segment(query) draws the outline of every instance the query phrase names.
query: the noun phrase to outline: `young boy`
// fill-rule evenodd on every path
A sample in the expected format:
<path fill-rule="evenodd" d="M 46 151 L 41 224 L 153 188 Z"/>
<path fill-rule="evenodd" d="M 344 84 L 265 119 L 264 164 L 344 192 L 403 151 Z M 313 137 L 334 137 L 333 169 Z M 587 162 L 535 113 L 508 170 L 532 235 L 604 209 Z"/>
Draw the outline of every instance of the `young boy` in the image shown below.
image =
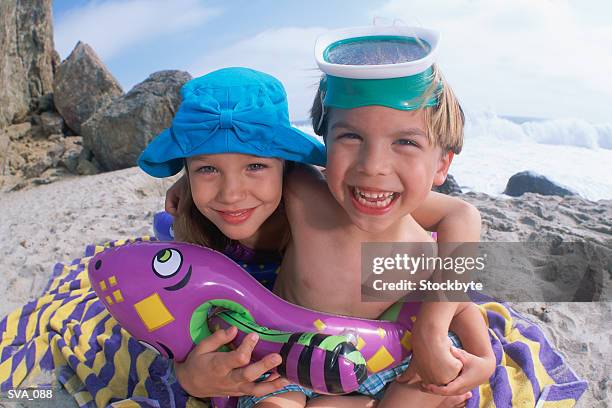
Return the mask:
<path fill-rule="evenodd" d="M 430 89 L 441 89 L 428 97 L 436 100 L 428 107 L 409 110 L 384 106 L 370 100 L 362 106 L 339 109 L 329 97 L 318 92 L 312 110 L 313 127 L 326 141 L 327 155 L 326 177 L 312 167 L 300 166 L 288 176 L 284 194 L 285 207 L 291 228 L 292 240 L 285 253 L 275 292 L 288 301 L 314 310 L 366 318 L 378 318 L 393 302 L 361 302 L 360 254 L 362 242 L 431 242 L 430 236 L 414 219 L 414 213 L 427 201 L 433 206 L 438 199 L 431 188 L 444 182 L 454 154 L 461 150 L 464 118 L 460 107 L 449 86 L 443 82 L 438 69 L 434 65 Z M 469 390 L 487 380 L 495 365 L 484 320 L 473 304 L 425 303 L 417 318 L 413 334 L 413 366 L 407 376 L 414 377 L 417 372 L 423 381 L 420 388 L 440 395 L 422 392 L 416 384 L 392 383 L 378 407 L 395 407 L 406 399 L 413 406 L 453 405 L 457 400 L 444 402 L 445 395 L 460 395 L 459 403 L 467 398 Z M 380 398 L 385 384 L 400 374 L 401 368 L 391 373 L 377 373 L 377 387 L 360 391 L 368 397 L 319 396 L 308 401 L 307 406 L 372 406 L 374 398 Z M 273 395 L 241 402 L 241 407 L 257 403 L 256 407 L 302 406 L 312 393 L 297 386 L 291 386 Z M 472 222 L 480 217 L 466 206 L 454 223 L 447 223 L 446 240 L 453 242 L 469 242 L 479 240 L 479 227 Z M 447 335 L 449 328 L 458 334 L 467 353 L 450 347 Z"/>

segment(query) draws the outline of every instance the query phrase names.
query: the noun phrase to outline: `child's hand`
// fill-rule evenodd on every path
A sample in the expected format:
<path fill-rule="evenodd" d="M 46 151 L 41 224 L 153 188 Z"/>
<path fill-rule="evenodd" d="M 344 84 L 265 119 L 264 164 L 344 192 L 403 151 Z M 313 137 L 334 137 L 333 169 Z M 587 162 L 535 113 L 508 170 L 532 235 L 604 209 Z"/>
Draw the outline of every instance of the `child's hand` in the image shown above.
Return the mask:
<path fill-rule="evenodd" d="M 443 396 L 454 396 L 463 394 L 468 392 L 474 388 L 486 382 L 492 374 L 495 368 L 495 356 L 479 357 L 469 353 L 464 350 L 452 347 L 451 352 L 463 364 L 463 368 L 458 377 L 448 384 L 444 386 L 440 386 L 431 384 L 423 384 L 421 387 L 424 391 Z"/>
<path fill-rule="evenodd" d="M 252 333 L 248 335 L 237 349 L 229 352 L 216 352 L 218 348 L 230 342 L 236 337 L 237 330 L 234 326 L 226 330 L 219 330 L 198 344 L 183 363 L 176 363 L 176 376 L 183 389 L 191 395 L 200 398 L 218 396 L 238 396 L 247 395 L 262 396 L 280 389 L 289 384 L 286 379 L 280 378 L 278 374 L 274 374 L 262 382 L 257 383 L 253 382 L 262 375 L 280 364 L 282 360 L 279 354 L 270 354 L 259 361 L 249 364 L 252 352 L 258 340 L 258 336 Z"/>
<path fill-rule="evenodd" d="M 179 179 L 167 190 L 165 200 L 165 210 L 173 216 L 177 216 L 180 201 L 181 197 L 181 192 L 183 189 L 184 184 L 188 182 L 187 176 L 183 176 Z"/>
<path fill-rule="evenodd" d="M 408 368 L 404 374 L 398 378 L 399 382 L 415 383 L 419 381 L 428 384 L 437 384 L 442 385 L 447 384 L 454 380 L 459 374 L 462 368 L 462 362 L 451 353 L 451 345 L 448 337 L 436 340 L 434 335 L 430 337 L 430 341 L 426 343 L 417 340 L 419 337 L 413 335 L 413 350 L 412 359 Z"/>

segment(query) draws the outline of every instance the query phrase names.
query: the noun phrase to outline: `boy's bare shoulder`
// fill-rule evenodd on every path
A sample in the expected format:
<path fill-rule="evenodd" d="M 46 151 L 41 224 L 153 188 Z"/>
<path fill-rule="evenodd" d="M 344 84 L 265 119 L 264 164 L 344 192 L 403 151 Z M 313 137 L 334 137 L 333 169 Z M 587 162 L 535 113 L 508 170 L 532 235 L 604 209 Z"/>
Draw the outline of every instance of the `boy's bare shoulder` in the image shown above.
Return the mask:
<path fill-rule="evenodd" d="M 311 165 L 296 163 L 285 176 L 284 185 L 284 194 L 291 198 L 306 198 L 316 196 L 320 196 L 324 194 L 329 194 L 323 170 Z"/>

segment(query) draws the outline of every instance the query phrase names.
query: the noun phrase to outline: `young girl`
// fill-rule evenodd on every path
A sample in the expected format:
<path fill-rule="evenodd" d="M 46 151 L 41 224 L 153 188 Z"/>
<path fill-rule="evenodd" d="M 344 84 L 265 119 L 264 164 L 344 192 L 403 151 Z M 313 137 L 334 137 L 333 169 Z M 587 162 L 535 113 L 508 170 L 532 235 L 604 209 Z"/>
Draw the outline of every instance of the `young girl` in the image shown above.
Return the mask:
<path fill-rule="evenodd" d="M 182 90 L 183 100 L 172 126 L 149 145 L 139 161 L 140 166 L 151 175 L 163 177 L 175 174 L 184 166 L 187 175 L 170 191 L 167 206 L 176 216 L 174 228 L 177 239 L 204 245 L 225 253 L 240 263 L 257 259 L 262 261 L 279 258 L 288 240 L 288 226 L 281 201 L 283 175 L 293 161 L 322 165 L 325 153 L 321 144 L 288 125 L 285 96 L 281 84 L 270 76 L 245 69 L 231 68 L 212 73 L 187 83 Z M 270 376 L 265 383 L 254 383 L 262 374 L 281 363 L 280 356 L 273 354 L 256 363 L 247 366 L 257 338 L 251 336 L 232 353 L 219 353 L 214 350 L 234 339 L 235 328 L 225 332 L 221 331 L 200 343 L 185 362 L 176 365 L 177 378 L 186 391 L 197 397 L 228 395 L 264 395 L 288 385 L 285 380 Z M 444 231 L 447 219 L 459 216 L 469 210 L 459 199 L 433 194 L 426 201 L 426 222 Z M 282 104 L 282 108 L 273 113 L 263 105 L 271 101 Z M 180 196 L 177 213 L 173 201 Z M 282 116 L 281 124 L 270 119 Z M 469 223 L 471 217 L 462 217 Z M 243 87 L 236 90 L 237 82 Z M 442 233 L 438 239 L 445 240 Z M 234 110 L 227 114 L 228 107 Z"/>
<path fill-rule="evenodd" d="M 182 102 L 170 128 L 158 135 L 147 147 L 139 159 L 139 167 L 154 177 L 171 177 L 184 168 L 189 182 L 181 184 L 183 198 L 174 226 L 177 239 L 206 246 L 225 253 L 240 263 L 269 261 L 278 263 L 288 230 L 281 203 L 283 173 L 292 161 L 321 165 L 325 163 L 325 147 L 314 138 L 289 125 L 286 95 L 282 84 L 272 76 L 247 68 L 225 68 L 190 81 L 181 88 Z M 249 336 L 236 350 L 226 353 L 214 352 L 233 339 L 238 332 L 233 328 L 226 331 L 219 331 L 199 344 L 184 363 L 176 365 L 176 375 L 183 388 L 192 395 L 198 397 L 249 395 L 261 395 L 277 390 L 288 383 L 274 375 L 261 384 L 253 381 L 282 362 L 279 354 L 271 354 L 259 361 L 249 365 L 252 350 L 257 341 L 256 335 Z"/>

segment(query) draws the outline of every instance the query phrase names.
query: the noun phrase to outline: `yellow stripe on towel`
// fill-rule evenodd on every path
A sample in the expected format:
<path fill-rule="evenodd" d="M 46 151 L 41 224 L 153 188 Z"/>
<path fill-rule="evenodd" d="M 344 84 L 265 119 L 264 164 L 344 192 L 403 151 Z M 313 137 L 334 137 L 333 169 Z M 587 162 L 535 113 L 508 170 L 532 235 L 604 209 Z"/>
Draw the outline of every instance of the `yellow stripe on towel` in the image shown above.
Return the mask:
<path fill-rule="evenodd" d="M 550 376 L 543 365 L 541 360 L 538 356 L 540 355 L 540 344 L 522 335 L 518 329 L 513 329 L 507 337 L 508 342 L 520 342 L 529 347 L 535 374 L 537 380 L 540 388 L 540 391 L 548 385 L 554 384 L 554 380 Z"/>
<path fill-rule="evenodd" d="M 501 364 L 507 375 L 509 385 L 512 391 L 512 407 L 531 407 L 535 406 L 535 398 L 530 380 L 529 379 L 519 365 L 504 352 L 503 355 Z"/>
<path fill-rule="evenodd" d="M 479 388 L 479 394 L 480 398 L 479 403 L 479 408 L 496 408 L 494 401 L 491 387 L 489 383 L 485 383 L 487 384 L 482 384 Z"/>

